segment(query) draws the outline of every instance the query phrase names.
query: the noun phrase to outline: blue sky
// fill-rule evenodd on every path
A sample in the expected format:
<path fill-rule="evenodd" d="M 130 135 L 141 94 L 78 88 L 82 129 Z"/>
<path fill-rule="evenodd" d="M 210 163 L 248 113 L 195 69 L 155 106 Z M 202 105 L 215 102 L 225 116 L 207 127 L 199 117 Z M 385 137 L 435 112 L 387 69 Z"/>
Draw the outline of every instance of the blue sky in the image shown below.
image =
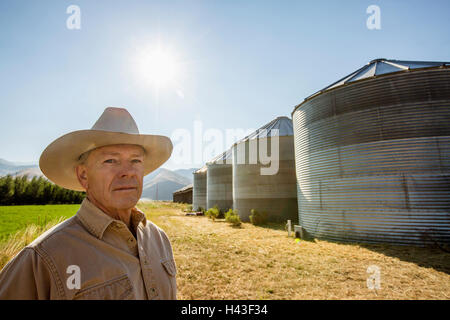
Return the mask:
<path fill-rule="evenodd" d="M 373 0 L 367 1 L 263 1 L 259 0 L 157 1 L 10 1 L 2 0 L 0 4 L 0 158 L 12 161 L 37 162 L 42 151 L 54 139 L 71 131 L 90 128 L 107 106 L 122 106 L 127 108 L 136 121 L 141 133 L 170 135 L 177 129 L 193 130 L 194 120 L 201 121 L 204 129 L 256 128 L 281 115 L 290 115 L 294 107 L 306 97 L 376 58 L 411 60 L 450 61 L 450 1 Z M 171 52 L 181 70 L 175 80 L 159 90 L 150 84 L 144 83 L 136 71 L 136 54 L 142 47 L 160 45 Z M 68 5 L 78 5 L 81 10 L 81 30 L 69 30 L 66 26 Z M 366 7 L 375 4 L 381 9 L 381 30 L 368 30 Z M 165 166 L 169 168 L 198 166 L 202 163 L 190 163 L 182 166 L 169 162 Z"/>

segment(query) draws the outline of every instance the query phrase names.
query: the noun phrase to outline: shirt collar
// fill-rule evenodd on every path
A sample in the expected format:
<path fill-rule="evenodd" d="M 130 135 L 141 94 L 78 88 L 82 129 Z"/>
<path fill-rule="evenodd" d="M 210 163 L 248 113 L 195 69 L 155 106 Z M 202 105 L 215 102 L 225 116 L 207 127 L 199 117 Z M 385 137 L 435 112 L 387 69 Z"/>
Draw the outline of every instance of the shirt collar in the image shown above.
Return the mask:
<path fill-rule="evenodd" d="M 145 214 L 140 210 L 136 207 L 135 207 L 132 209 L 130 222 L 134 230 L 136 231 L 139 224 L 139 223 L 143 222 L 142 223 L 145 227 L 147 222 Z"/>
<path fill-rule="evenodd" d="M 100 239 L 102 238 L 104 232 L 110 224 L 114 222 L 118 222 L 118 220 L 114 219 L 105 213 L 91 202 L 87 197 L 85 197 L 76 215 L 82 223 L 85 228 L 93 235 Z M 144 213 L 140 210 L 134 207 L 131 212 L 130 223 L 134 230 L 137 230 L 138 225 L 142 222 L 145 227 L 146 223 L 146 218 Z"/>

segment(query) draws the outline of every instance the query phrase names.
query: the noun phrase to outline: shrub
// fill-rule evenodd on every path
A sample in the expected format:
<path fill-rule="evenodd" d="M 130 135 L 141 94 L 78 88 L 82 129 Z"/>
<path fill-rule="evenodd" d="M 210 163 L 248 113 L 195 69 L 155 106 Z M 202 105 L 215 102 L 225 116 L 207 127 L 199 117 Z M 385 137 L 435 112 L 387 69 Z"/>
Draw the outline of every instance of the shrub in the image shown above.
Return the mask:
<path fill-rule="evenodd" d="M 225 213 L 225 217 L 226 221 L 230 223 L 235 226 L 239 226 L 241 225 L 241 221 L 239 216 L 235 210 L 231 209 L 230 209 Z"/>
<path fill-rule="evenodd" d="M 216 208 L 218 211 L 218 216 L 216 218 L 220 219 L 224 219 L 225 217 L 225 212 L 220 209 L 219 209 L 217 205 L 215 205 L 214 208 Z"/>
<path fill-rule="evenodd" d="M 253 209 L 251 209 L 251 211 L 250 220 L 253 225 L 262 225 L 266 223 L 267 221 L 267 213 L 263 212 L 258 212 L 257 210 Z"/>
<path fill-rule="evenodd" d="M 206 216 L 214 220 L 218 217 L 220 212 L 219 213 L 219 209 L 215 206 L 212 208 L 208 209 L 205 213 Z"/>

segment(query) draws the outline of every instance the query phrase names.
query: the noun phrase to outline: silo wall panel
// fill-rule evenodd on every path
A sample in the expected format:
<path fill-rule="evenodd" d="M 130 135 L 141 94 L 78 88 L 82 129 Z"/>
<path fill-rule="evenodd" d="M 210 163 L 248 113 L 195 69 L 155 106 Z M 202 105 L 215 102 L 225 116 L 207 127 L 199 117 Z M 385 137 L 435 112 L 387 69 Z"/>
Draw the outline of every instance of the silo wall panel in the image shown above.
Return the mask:
<path fill-rule="evenodd" d="M 250 143 L 255 143 L 255 141 L 245 141 L 238 145 L 233 146 L 233 198 L 234 206 L 243 221 L 249 221 L 249 217 L 251 213 L 251 209 L 267 213 L 268 221 L 280 222 L 289 219 L 296 223 L 298 218 L 294 157 L 293 140 L 293 136 L 283 136 L 278 137 L 279 145 L 279 155 L 278 170 L 276 174 L 270 175 L 265 175 L 261 173 L 261 168 L 270 166 L 260 164 L 260 158 L 256 156 L 257 163 L 251 163 L 250 158 Z M 267 149 L 271 151 L 271 138 L 262 138 L 267 140 Z M 258 140 L 258 148 L 261 147 Z"/>
<path fill-rule="evenodd" d="M 201 208 L 205 209 L 207 205 L 206 199 L 207 195 L 207 174 L 205 170 L 204 172 L 200 172 L 196 173 L 193 174 L 193 210 L 197 210 Z"/>
<path fill-rule="evenodd" d="M 219 209 L 225 212 L 233 208 L 232 180 L 232 164 L 208 164 L 207 175 L 207 209 L 211 208 L 217 205 Z"/>

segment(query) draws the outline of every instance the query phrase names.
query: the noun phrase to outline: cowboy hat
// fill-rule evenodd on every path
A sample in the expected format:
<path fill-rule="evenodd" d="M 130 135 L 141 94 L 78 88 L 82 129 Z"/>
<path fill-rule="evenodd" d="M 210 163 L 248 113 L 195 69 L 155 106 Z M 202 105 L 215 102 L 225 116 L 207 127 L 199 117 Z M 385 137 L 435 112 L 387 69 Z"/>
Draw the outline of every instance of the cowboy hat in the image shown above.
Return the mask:
<path fill-rule="evenodd" d="M 47 178 L 56 184 L 65 188 L 78 191 L 85 191 L 78 180 L 75 169 L 79 161 L 80 155 L 86 152 L 99 147 L 116 144 L 130 144 L 139 145 L 143 147 L 146 153 L 144 164 L 144 175 L 148 174 L 156 169 L 169 159 L 173 148 L 171 140 L 167 136 L 139 134 L 137 126 L 134 120 L 127 110 L 123 108 L 107 107 L 100 117 L 90 130 L 84 130 L 74 131 L 64 135 L 55 140 L 42 152 L 39 162 L 40 169 Z"/>

